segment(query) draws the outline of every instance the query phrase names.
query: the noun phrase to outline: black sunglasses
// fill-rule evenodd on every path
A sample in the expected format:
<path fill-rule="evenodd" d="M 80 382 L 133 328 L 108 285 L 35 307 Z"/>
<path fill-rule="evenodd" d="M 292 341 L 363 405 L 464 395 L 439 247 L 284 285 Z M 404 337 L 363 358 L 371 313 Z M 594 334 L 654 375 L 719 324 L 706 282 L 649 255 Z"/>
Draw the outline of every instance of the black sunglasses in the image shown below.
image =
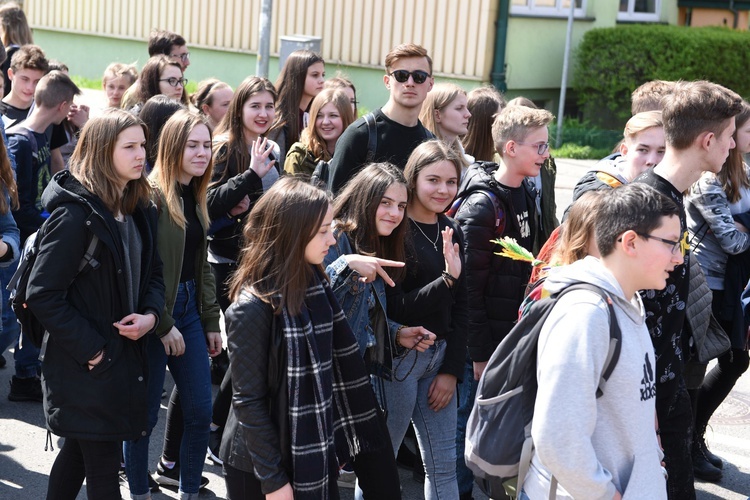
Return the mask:
<path fill-rule="evenodd" d="M 412 72 L 405 70 L 396 70 L 389 74 L 394 77 L 398 83 L 406 83 L 411 75 L 415 84 L 421 84 L 425 82 L 427 78 L 431 76 L 430 74 L 424 71 L 420 70 L 412 71 Z"/>

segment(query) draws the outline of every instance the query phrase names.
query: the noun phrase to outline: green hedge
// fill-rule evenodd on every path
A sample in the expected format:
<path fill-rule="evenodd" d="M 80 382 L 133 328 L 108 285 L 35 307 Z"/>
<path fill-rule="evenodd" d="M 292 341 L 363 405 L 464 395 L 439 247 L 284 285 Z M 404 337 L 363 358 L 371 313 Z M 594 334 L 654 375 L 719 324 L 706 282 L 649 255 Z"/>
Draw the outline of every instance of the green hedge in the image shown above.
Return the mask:
<path fill-rule="evenodd" d="M 658 25 L 624 25 L 613 28 L 594 29 L 587 32 L 577 50 L 573 85 L 586 117 L 593 121 L 611 126 L 624 124 L 630 116 L 630 94 L 638 86 L 653 79 L 674 80 L 689 80 L 706 79 L 730 88 L 744 96 L 750 95 L 750 33 L 715 27 L 698 28 Z"/>

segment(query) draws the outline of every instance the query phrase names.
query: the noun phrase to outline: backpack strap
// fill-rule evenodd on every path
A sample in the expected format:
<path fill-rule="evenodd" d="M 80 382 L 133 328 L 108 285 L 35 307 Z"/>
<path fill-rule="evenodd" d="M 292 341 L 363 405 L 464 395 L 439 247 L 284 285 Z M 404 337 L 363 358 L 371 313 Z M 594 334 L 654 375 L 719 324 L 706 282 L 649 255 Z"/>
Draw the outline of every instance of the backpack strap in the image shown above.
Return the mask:
<path fill-rule="evenodd" d="M 368 135 L 367 162 L 372 162 L 375 157 L 377 146 L 377 127 L 375 118 L 374 114 L 371 112 L 365 115 L 364 117 L 368 130 Z"/>
<path fill-rule="evenodd" d="M 92 234 L 92 238 L 86 250 L 84 255 L 79 264 L 78 269 L 79 274 L 85 267 L 88 264 L 94 269 L 98 268 L 100 264 L 93 256 L 98 244 L 99 240 L 98 236 L 96 234 Z"/>
<path fill-rule="evenodd" d="M 590 283 L 580 282 L 571 285 L 562 290 L 557 296 L 558 298 L 567 292 L 578 289 L 585 289 L 597 294 L 605 301 L 608 307 L 610 328 L 609 333 L 610 338 L 608 354 L 601 374 L 596 393 L 596 398 L 603 396 L 603 389 L 612 373 L 619 359 L 621 348 L 622 338 L 622 334 L 619 326 L 611 297 L 606 291 L 599 287 Z"/>

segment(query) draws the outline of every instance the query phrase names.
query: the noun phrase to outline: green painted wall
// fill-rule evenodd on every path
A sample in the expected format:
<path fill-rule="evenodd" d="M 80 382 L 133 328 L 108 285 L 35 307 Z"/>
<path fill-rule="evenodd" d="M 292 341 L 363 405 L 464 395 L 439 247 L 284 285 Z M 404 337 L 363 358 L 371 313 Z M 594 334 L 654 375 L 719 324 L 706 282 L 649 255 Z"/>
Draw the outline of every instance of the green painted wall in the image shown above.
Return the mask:
<path fill-rule="evenodd" d="M 508 91 L 508 97 L 523 95 L 532 99 L 547 102 L 546 107 L 556 112 L 562 73 L 567 25 L 567 18 L 543 18 L 514 16 L 511 14 L 508 25 L 508 39 L 506 55 Z M 573 51 L 588 30 L 615 26 L 620 0 L 588 0 L 586 18 L 575 20 L 572 38 Z M 676 0 L 662 0 L 662 20 L 669 24 L 676 24 L 678 15 Z M 571 78 L 575 60 L 571 60 L 569 81 Z"/>
<path fill-rule="evenodd" d="M 68 65 L 71 74 L 92 79 L 100 79 L 107 65 L 113 62 L 132 62 L 141 68 L 148 58 L 147 42 L 50 30 L 34 29 L 35 42 L 44 49 L 49 58 L 56 59 Z M 256 56 L 252 54 L 190 47 L 191 63 L 184 76 L 190 81 L 197 82 L 209 77 L 215 77 L 235 87 L 247 76 L 254 74 L 256 66 Z M 383 69 L 338 65 L 329 62 L 326 66 L 326 74 L 330 78 L 340 71 L 353 81 L 356 86 L 361 109 L 371 110 L 383 105 L 388 100 L 388 93 L 383 84 Z M 475 81 L 452 79 L 444 79 L 437 76 L 436 81 L 452 81 L 469 90 L 481 84 Z M 275 80 L 279 72 L 277 57 L 271 57 L 269 68 L 271 82 Z"/>

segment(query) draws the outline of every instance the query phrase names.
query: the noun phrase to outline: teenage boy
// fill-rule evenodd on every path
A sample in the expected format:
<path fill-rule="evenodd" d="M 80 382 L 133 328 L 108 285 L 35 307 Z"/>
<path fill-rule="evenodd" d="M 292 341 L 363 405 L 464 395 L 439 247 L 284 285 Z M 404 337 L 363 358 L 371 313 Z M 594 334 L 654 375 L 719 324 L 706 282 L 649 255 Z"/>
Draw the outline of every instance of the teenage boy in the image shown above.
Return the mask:
<path fill-rule="evenodd" d="M 666 143 L 665 155 L 660 163 L 633 181 L 648 184 L 664 195 L 669 197 L 678 205 L 681 228 L 681 246 L 685 260 L 670 273 L 666 288 L 645 289 L 641 293 L 647 312 L 647 322 L 656 355 L 657 395 L 656 406 L 668 475 L 668 494 L 670 499 L 690 500 L 695 498 L 694 479 L 691 455 L 692 427 L 691 401 L 683 377 L 683 370 L 690 354 L 689 333 L 683 329 L 689 288 L 688 272 L 690 261 L 687 227 L 682 195 L 706 171 L 718 173 L 735 144 L 732 136 L 735 130 L 735 116 L 742 110 L 742 98 L 734 92 L 719 85 L 706 81 L 676 82 L 671 94 L 664 97 L 662 114 Z"/>
<path fill-rule="evenodd" d="M 35 45 L 25 45 L 18 49 L 13 55 L 8 73 L 10 79 L 14 84 L 8 95 L 4 97 L 0 103 L 0 111 L 6 130 L 26 119 L 29 115 L 33 106 L 36 86 L 40 80 L 49 70 L 49 62 L 41 48 Z M 51 170 L 55 172 L 65 168 L 61 148 L 69 142 L 63 125 L 51 125 L 45 132 L 47 136 L 51 158 Z"/>
<path fill-rule="evenodd" d="M 369 162 L 389 162 L 403 169 L 411 152 L 422 142 L 434 136 L 419 122 L 419 116 L 423 102 L 434 83 L 432 75 L 432 61 L 425 48 L 415 44 L 403 44 L 394 48 L 386 55 L 384 83 L 390 94 L 389 101 L 381 108 L 373 111 L 376 133 L 375 144 L 371 144 L 369 131 L 372 125 L 367 123 L 365 117 L 358 119 L 347 128 L 337 142 L 335 152 L 330 164 L 330 187 L 334 193 L 339 192 L 346 182 Z M 374 154 L 368 152 L 374 147 Z"/>
<path fill-rule="evenodd" d="M 529 498 L 549 498 L 551 485 L 557 483 L 556 498 L 584 498 L 619 499 L 626 495 L 632 498 L 666 499 L 666 490 L 655 423 L 655 358 L 645 321 L 645 313 L 638 289 L 664 289 L 670 271 L 683 262 L 680 246 L 681 231 L 678 208 L 674 202 L 644 184 L 629 184 L 602 198 L 594 222 L 595 239 L 601 258 L 587 257 L 571 265 L 552 269 L 544 285 L 550 293 L 556 293 L 576 282 L 586 282 L 601 288 L 609 295 L 622 336 L 620 356 L 599 398 L 596 394 L 609 352 L 610 315 L 607 304 L 599 295 L 587 290 L 573 291 L 561 297 L 545 322 L 538 341 L 537 368 L 538 389 L 531 432 L 534 448 L 530 470 L 522 487 Z"/>
<path fill-rule="evenodd" d="M 156 55 L 162 54 L 167 56 L 174 61 L 180 64 L 183 72 L 187 69 L 190 64 L 190 55 L 184 37 L 176 33 L 164 30 L 158 30 L 154 29 L 151 33 L 149 38 L 148 47 L 149 56 L 152 57 Z"/>
<path fill-rule="evenodd" d="M 34 94 L 35 107 L 27 119 L 8 129 L 9 151 L 14 155 L 16 162 L 16 176 L 19 208 L 11 212 L 21 233 L 21 242 L 25 241 L 28 236 L 39 229 L 45 218 L 42 212 L 40 197 L 49 177 L 50 161 L 50 152 L 45 131 L 51 124 L 60 124 L 67 116 L 74 98 L 80 91 L 67 75 L 59 71 L 52 71 L 40 79 Z M 29 341 L 23 338 L 20 349 L 17 345 L 14 353 L 16 375 L 12 377 L 10 392 L 8 398 L 12 401 L 42 401 L 42 393 L 38 376 L 39 360 L 39 350 Z M 3 308 L 3 329 L 18 331 L 18 326 L 10 308 Z M 0 281 L 6 284 L 15 271 L 17 264 L 0 270 Z M 6 290 L 3 286 L 4 301 L 7 305 Z M 12 93 L 18 88 L 14 85 Z"/>
<path fill-rule="evenodd" d="M 531 264 L 498 256 L 501 247 L 491 241 L 509 235 L 530 252 L 542 237 L 535 197 L 536 191 L 529 180 L 539 175 L 541 167 L 549 156 L 547 126 L 554 116 L 546 110 L 515 105 L 504 108 L 495 119 L 492 128 L 493 141 L 501 163 L 476 163 L 469 167 L 461 182 L 458 192 L 458 208 L 453 215 L 459 223 L 464 235 L 465 270 L 467 283 L 469 310 L 468 353 L 471 361 L 461 383 L 457 439 L 458 455 L 457 474 L 461 499 L 470 498 L 473 487 L 473 476 L 463 462 L 464 439 L 467 420 L 472 407 L 478 380 L 495 348 L 512 328 L 518 317 L 518 313 L 531 272 Z"/>

